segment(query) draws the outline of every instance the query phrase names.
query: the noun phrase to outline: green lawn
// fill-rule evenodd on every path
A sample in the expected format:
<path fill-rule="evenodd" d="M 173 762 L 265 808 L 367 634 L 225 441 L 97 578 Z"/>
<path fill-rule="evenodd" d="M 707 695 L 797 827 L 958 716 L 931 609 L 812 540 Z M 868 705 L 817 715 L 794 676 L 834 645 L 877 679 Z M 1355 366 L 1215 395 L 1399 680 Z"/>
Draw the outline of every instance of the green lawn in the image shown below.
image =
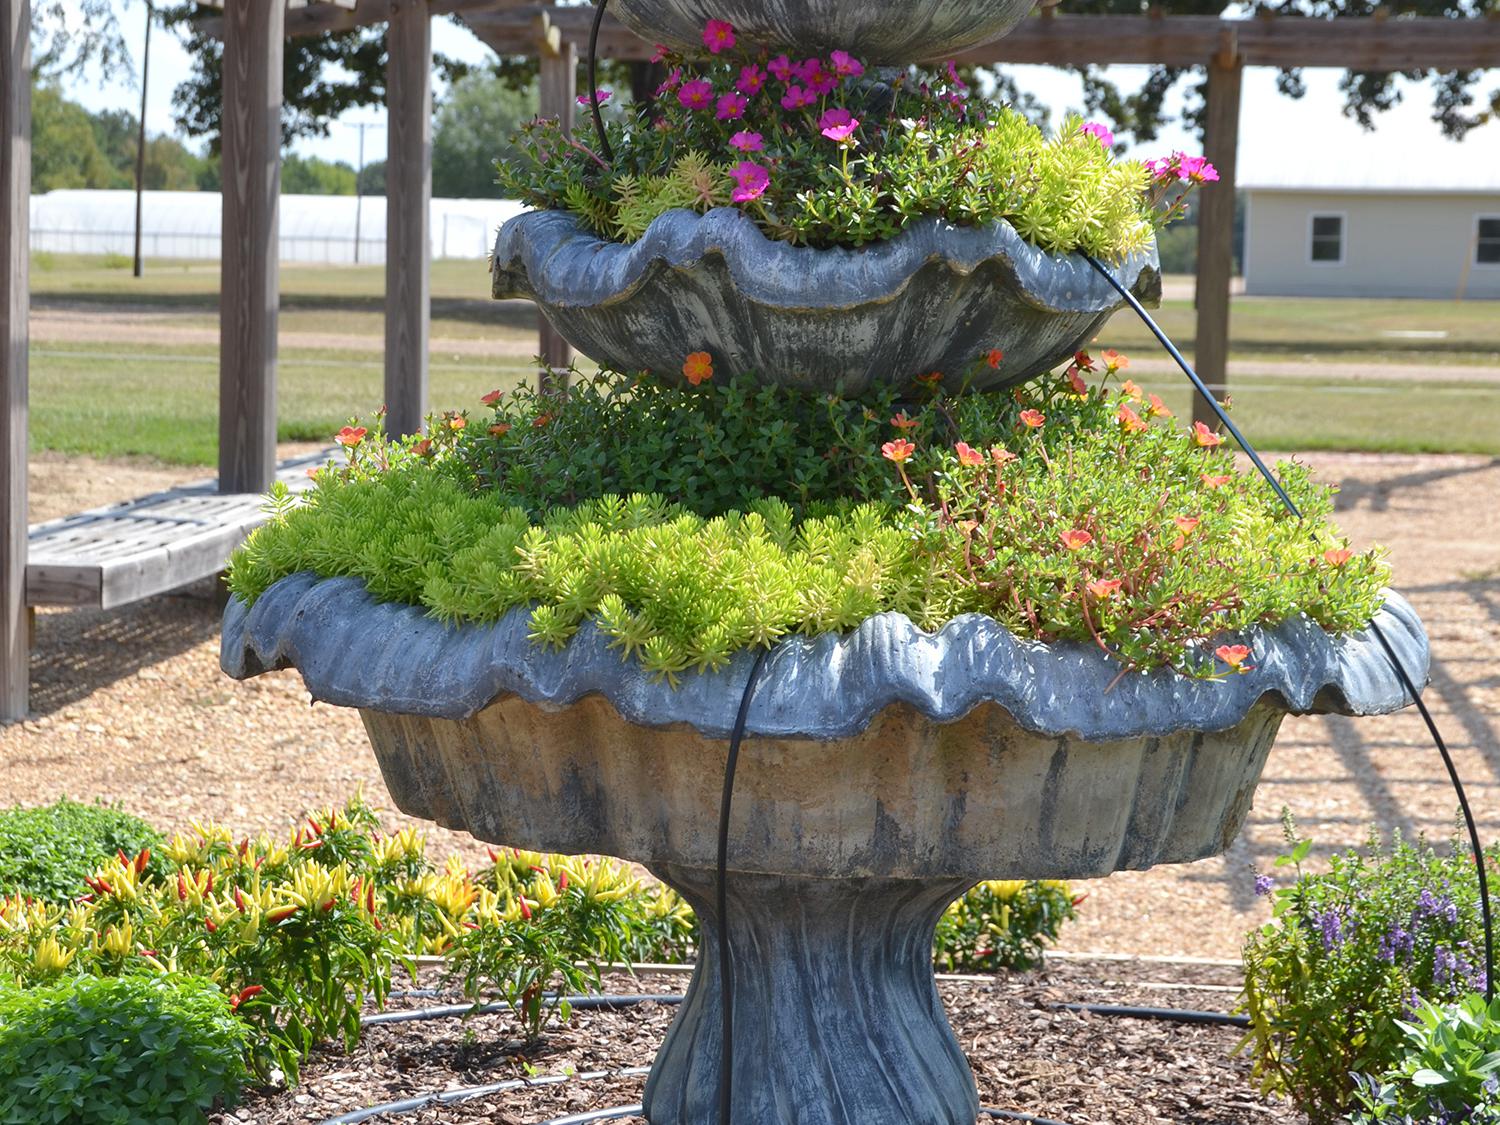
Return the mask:
<path fill-rule="evenodd" d="M 1239 299 L 1234 306 L 1234 360 L 1252 363 L 1252 374 L 1234 380 L 1237 419 L 1251 439 L 1269 450 L 1334 449 L 1500 453 L 1500 383 L 1404 382 L 1390 365 L 1405 363 L 1482 366 L 1500 370 L 1500 311 L 1494 302 Z M 49 256 L 33 264 L 33 301 L 36 308 L 138 314 L 132 339 L 106 343 L 34 341 L 32 355 L 32 440 L 35 448 L 109 456 L 144 455 L 175 463 L 212 465 L 216 458 L 217 360 L 213 345 L 170 343 L 166 328 L 212 329 L 216 326 L 218 267 L 210 263 L 152 263 L 141 282 L 94 259 Z M 285 440 L 320 440 L 356 413 L 366 415 L 382 401 L 382 268 L 285 266 L 282 271 L 283 331 L 298 338 L 281 352 L 279 434 Z M 503 357 L 465 355 L 434 349 L 431 400 L 435 408 L 470 405 L 487 390 L 530 377 L 536 313 L 524 304 L 489 301 L 484 263 L 448 261 L 433 266 L 434 338 L 494 341 L 512 353 Z M 1358 381 L 1255 376 L 1253 363 L 1308 359 L 1369 364 L 1370 374 Z M 1141 359 L 1159 350 L 1128 312 L 1114 317 L 1099 341 Z M 1189 302 L 1169 302 L 1158 319 L 1184 345 L 1191 344 L 1194 317 Z M 1172 377 L 1140 378 L 1183 415 L 1190 409 L 1185 383 Z M 1383 332 L 1446 332 L 1441 340 L 1381 336 Z M 308 346 L 315 335 L 334 337 L 326 347 Z M 164 326 L 162 341 L 150 338 L 157 325 Z"/>

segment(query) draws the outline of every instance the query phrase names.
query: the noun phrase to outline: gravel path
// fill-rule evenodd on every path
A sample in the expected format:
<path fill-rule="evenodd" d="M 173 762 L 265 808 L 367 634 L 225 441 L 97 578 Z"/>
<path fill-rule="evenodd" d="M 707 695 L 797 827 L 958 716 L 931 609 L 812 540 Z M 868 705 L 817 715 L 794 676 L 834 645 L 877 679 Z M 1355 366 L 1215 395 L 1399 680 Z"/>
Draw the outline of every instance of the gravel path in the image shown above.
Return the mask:
<path fill-rule="evenodd" d="M 47 611 L 39 614 L 32 719 L 0 730 L 0 796 L 29 805 L 68 796 L 115 800 L 169 828 L 195 817 L 217 817 L 238 831 L 283 827 L 302 809 L 344 799 L 360 785 L 375 804 L 389 803 L 357 714 L 310 702 L 295 673 L 280 673 L 239 685 L 223 676 L 217 666 L 218 613 L 210 589 L 197 589 L 113 611 Z M 1266 920 L 1264 905 L 1252 895 L 1251 866 L 1269 867 L 1280 846 L 1279 811 L 1287 804 L 1322 851 L 1359 844 L 1371 824 L 1447 838 L 1455 806 L 1441 766 L 1414 714 L 1377 720 L 1289 719 L 1245 831 L 1225 858 L 1122 875 L 1078 887 L 1090 895 L 1063 948 L 1235 958 L 1244 932 Z M 1307 457 L 1326 478 L 1344 482 L 1339 519 L 1357 544 L 1379 541 L 1390 547 L 1398 585 L 1424 614 L 1437 656 L 1429 699 L 1453 746 L 1487 837 L 1500 837 L 1500 547 L 1500 460 L 1476 457 L 1317 454 Z M 96 504 L 142 489 L 141 478 L 90 473 L 78 479 L 97 482 Z M 456 848 L 476 861 L 483 850 L 469 838 L 432 828 L 435 849 Z"/>

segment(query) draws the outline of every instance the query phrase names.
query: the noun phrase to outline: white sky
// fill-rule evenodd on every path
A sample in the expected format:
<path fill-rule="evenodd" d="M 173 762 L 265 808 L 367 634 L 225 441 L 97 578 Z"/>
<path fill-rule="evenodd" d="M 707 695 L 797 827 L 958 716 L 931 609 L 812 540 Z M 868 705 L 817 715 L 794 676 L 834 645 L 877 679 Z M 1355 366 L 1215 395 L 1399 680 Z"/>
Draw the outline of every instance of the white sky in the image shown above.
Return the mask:
<path fill-rule="evenodd" d="M 1323 166 L 1352 165 L 1372 167 L 1389 160 L 1426 165 L 1437 182 L 1452 163 L 1478 160 L 1490 165 L 1500 161 L 1500 123 L 1494 122 L 1472 132 L 1462 145 L 1446 140 L 1429 117 L 1431 100 L 1428 88 L 1406 84 L 1407 98 L 1394 110 L 1378 118 L 1377 131 L 1367 132 L 1341 114 L 1342 98 L 1337 89 L 1340 71 L 1306 70 L 1308 93 L 1300 102 L 1283 97 L 1275 90 L 1275 70 L 1252 68 L 1246 72 L 1239 156 L 1240 180 L 1257 179 L 1257 170 L 1288 161 L 1314 161 Z M 153 39 L 147 121 L 151 133 L 175 132 L 170 103 L 173 89 L 191 70 L 191 60 L 175 38 L 158 30 Z M 385 145 L 383 116 L 374 109 L 356 111 L 334 123 L 329 137 L 301 141 L 294 147 L 302 152 L 355 165 L 358 154 L 358 129 L 351 126 L 359 120 L 374 126 L 366 132 L 366 160 L 383 158 Z M 1082 106 L 1081 86 L 1074 75 L 1044 67 L 1012 67 L 1021 84 L 1059 115 Z M 103 84 L 83 78 L 69 86 L 67 95 L 93 109 L 139 106 L 139 86 L 133 79 Z M 434 49 L 440 52 L 479 63 L 491 53 L 465 29 L 445 18 L 434 22 Z M 1174 128 L 1136 155 L 1154 156 L 1174 148 L 1197 149 L 1197 140 Z M 1120 66 L 1110 71 L 1123 86 L 1140 81 L 1147 68 Z M 133 5 L 125 14 L 128 27 L 140 24 L 141 9 Z"/>

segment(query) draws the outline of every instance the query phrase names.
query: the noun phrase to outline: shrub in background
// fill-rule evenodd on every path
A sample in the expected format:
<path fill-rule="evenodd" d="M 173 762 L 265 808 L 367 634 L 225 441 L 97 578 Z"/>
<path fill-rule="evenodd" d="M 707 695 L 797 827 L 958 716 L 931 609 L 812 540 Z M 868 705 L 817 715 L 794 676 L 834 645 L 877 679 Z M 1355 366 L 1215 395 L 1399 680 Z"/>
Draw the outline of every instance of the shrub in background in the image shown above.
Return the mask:
<path fill-rule="evenodd" d="M 988 881 L 978 885 L 961 899 L 951 905 L 939 923 L 935 940 L 935 962 L 938 969 L 947 972 L 987 972 L 1005 969 L 1023 971 L 1041 967 L 1046 946 L 1057 941 L 1064 923 L 1074 918 L 1081 898 L 1075 899 L 1067 882 Z"/>
<path fill-rule="evenodd" d="M 1299 837 L 1288 814 L 1283 816 L 1290 852 L 1276 863 L 1295 872 L 1295 883 L 1276 890 L 1269 875 L 1257 877 L 1257 890 L 1274 898 L 1274 920 L 1250 935 L 1244 947 L 1245 987 L 1243 1006 L 1252 1024 L 1243 1045 L 1251 1050 L 1255 1073 L 1264 1091 L 1289 1096 L 1315 1125 L 1338 1120 L 1355 1106 L 1355 1074 L 1385 1075 L 1399 1067 L 1407 1045 L 1401 1021 L 1412 1021 L 1426 1000 L 1444 1004 L 1484 988 L 1483 946 L 1476 873 L 1469 848 L 1458 843 L 1445 855 L 1423 841 L 1412 844 L 1396 834 L 1388 845 L 1373 833 L 1366 848 L 1332 856 L 1328 874 L 1311 874 L 1302 869 L 1312 845 Z"/>
<path fill-rule="evenodd" d="M 1402 1054 L 1394 1066 L 1378 1076 L 1358 1076 L 1355 1097 L 1359 1110 L 1350 1117 L 1351 1125 L 1436 1123 L 1440 1125 L 1493 1125 L 1500 1120 L 1500 999 L 1487 1005 L 1482 995 L 1472 995 L 1447 1006 L 1424 1001 L 1414 1020 L 1398 1023 L 1404 1035 Z"/>
<path fill-rule="evenodd" d="M 138 974 L 115 978 L 76 977 L 26 991 L 0 987 L 0 1121 L 40 1124 L 50 1122 L 84 1125 L 176 1125 L 205 1120 L 205 1113 L 220 1102 L 233 1103 L 246 1076 L 243 1058 L 248 1032 L 231 1012 L 229 1002 L 213 982 L 186 975 L 163 977 Z"/>
<path fill-rule="evenodd" d="M 111 856 L 122 853 L 134 856 L 161 843 L 161 833 L 141 819 L 114 807 L 76 803 L 65 798 L 52 805 L 38 808 L 16 808 L 0 811 L 0 896 L 17 894 L 59 903 L 69 901 L 82 892 L 84 879 Z"/>

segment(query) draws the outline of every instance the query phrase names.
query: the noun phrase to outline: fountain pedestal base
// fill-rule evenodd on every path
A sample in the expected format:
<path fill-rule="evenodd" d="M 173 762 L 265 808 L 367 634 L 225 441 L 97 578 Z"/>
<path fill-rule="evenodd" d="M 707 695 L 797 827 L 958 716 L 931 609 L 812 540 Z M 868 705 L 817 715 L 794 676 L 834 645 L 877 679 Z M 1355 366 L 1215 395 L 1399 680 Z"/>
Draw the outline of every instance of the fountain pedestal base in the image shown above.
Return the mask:
<path fill-rule="evenodd" d="M 734 955 L 733 1125 L 972 1125 L 980 1109 L 973 1076 L 940 1002 L 932 967 L 933 932 L 945 908 L 970 888 L 972 880 L 820 879 L 730 872 L 728 931 Z M 663 1045 L 645 1091 L 645 1113 L 652 1125 L 710 1125 L 718 1119 L 723 1008 L 718 945 L 724 931 L 716 906 L 714 871 L 660 863 L 651 870 L 685 897 L 700 920 L 700 958 L 684 1004 Z"/>

